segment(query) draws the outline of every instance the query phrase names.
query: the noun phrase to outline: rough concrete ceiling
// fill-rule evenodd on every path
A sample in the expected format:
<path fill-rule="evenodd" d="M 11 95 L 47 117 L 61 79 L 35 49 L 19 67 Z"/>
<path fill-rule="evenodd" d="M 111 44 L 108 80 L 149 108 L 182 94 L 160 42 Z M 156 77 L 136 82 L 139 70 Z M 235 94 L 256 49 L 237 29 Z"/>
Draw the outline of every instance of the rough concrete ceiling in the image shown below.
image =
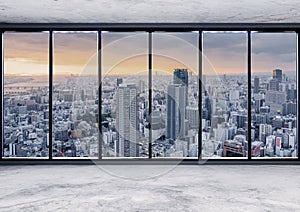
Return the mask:
<path fill-rule="evenodd" d="M 262 0 L 258 1 L 250 0 L 241 0 L 237 1 L 231 0 L 157 0 L 28 0 L 24 1 L 18 0 L 0 0 L 0 22 L 21 23 L 39 23 L 43 22 L 48 23 L 66 22 L 67 23 L 73 22 L 77 23 L 106 22 L 116 22 L 120 23 L 127 22 L 218 22 L 287 22 L 291 23 L 296 22 L 300 22 L 300 9 L 298 0 Z"/>

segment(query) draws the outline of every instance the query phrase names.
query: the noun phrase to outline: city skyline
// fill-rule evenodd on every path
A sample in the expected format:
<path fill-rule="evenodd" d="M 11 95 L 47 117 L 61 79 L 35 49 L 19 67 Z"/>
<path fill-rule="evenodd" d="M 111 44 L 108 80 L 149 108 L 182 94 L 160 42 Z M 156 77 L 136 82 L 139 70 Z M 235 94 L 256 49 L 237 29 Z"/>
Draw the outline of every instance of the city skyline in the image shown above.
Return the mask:
<path fill-rule="evenodd" d="M 12 77 L 40 77 L 42 78 L 49 77 L 48 72 L 47 74 L 39 75 L 21 74 L 23 75 L 15 74 L 6 74 L 3 76 Z M 83 76 L 96 76 L 99 74 L 83 75 L 69 73 L 64 75 L 57 74 L 53 77 L 67 77 L 74 76 L 78 77 Z M 271 78 L 272 74 L 271 72 L 273 69 L 266 72 L 257 72 L 252 74 L 252 76 L 269 75 Z M 168 76 L 172 75 L 172 72 L 163 72 L 152 70 L 152 74 L 156 74 L 161 75 Z M 234 76 L 238 76 L 243 75 L 243 73 L 224 73 L 219 75 L 219 76 L 222 77 L 225 75 Z M 119 77 L 117 76 L 124 77 L 129 77 L 133 75 L 127 74 L 111 74 L 113 75 L 108 75 L 106 76 L 113 77 Z M 217 75 L 213 74 L 203 74 L 203 76 L 210 77 L 214 77 Z M 285 71 L 285 73 L 293 74 L 296 72 L 294 71 Z M 136 76 L 148 76 L 148 72 L 147 74 L 139 74 Z M 179 68 L 187 68 L 185 67 L 176 67 Z M 198 73 L 192 72 L 193 74 L 197 74 Z M 188 72 L 191 72 L 188 68 Z M 171 69 L 174 70 L 174 69 L 175 68 Z"/>
<path fill-rule="evenodd" d="M 279 89 L 285 89 L 283 86 L 279 87 L 280 84 L 278 83 L 286 83 L 287 86 L 288 84 L 289 89 L 295 89 L 295 86 L 292 78 L 289 80 L 283 71 L 279 69 L 275 69 L 269 74 L 273 77 L 272 79 L 268 78 L 257 78 L 259 79 L 257 83 L 254 84 L 254 94 L 252 97 L 253 98 L 256 100 L 259 96 L 258 97 L 255 93 L 259 93 L 260 91 L 267 92 L 266 98 L 266 102 L 267 104 L 271 104 L 273 100 L 269 97 L 267 96 L 274 95 L 283 95 L 282 90 Z M 82 100 L 84 100 L 82 95 L 82 91 L 75 92 L 74 95 L 70 96 L 70 90 L 64 90 L 67 89 L 71 89 L 69 88 L 64 86 L 64 84 L 60 84 L 59 87 L 65 87 L 65 89 L 61 90 L 61 91 L 57 97 L 57 98 L 61 98 L 65 99 L 66 103 L 58 103 L 61 105 L 65 104 L 65 106 L 68 106 L 69 103 L 73 101 L 72 99 L 75 98 L 76 101 L 74 103 L 77 101 L 76 99 L 78 98 Z M 251 139 L 253 145 L 257 145 L 254 147 L 259 147 L 261 144 L 261 136 L 260 134 L 262 130 L 266 131 L 267 128 L 269 130 L 266 132 L 270 133 L 266 135 L 270 137 L 264 137 L 267 139 L 282 139 L 279 141 L 283 142 L 287 142 L 284 140 L 286 136 L 285 133 L 282 138 L 271 135 L 273 134 L 268 131 L 273 128 L 269 128 L 274 125 L 269 125 L 273 122 L 270 123 L 269 121 L 267 122 L 262 122 L 265 123 L 265 128 L 261 128 L 261 124 L 256 126 L 260 127 L 259 128 L 259 136 L 260 141 L 254 140 Z M 177 70 L 181 70 L 186 71 L 186 69 L 181 69 L 175 68 L 174 71 L 174 76 L 173 83 L 175 83 L 175 85 L 178 85 L 178 83 L 184 82 L 186 83 L 190 81 L 190 78 L 189 80 L 185 77 L 189 76 L 187 74 L 185 75 L 179 74 L 181 75 L 176 75 L 177 77 L 175 78 L 176 69 Z M 225 90 L 227 94 L 228 91 L 229 93 L 229 98 L 232 103 L 236 101 L 239 101 L 239 92 L 241 95 L 241 91 L 237 92 L 232 92 L 229 90 Z M 230 85 L 231 84 L 235 82 L 235 78 L 231 78 L 230 76 L 223 76 L 223 77 L 221 80 L 222 83 L 224 83 L 228 84 L 228 81 Z M 283 106 L 287 109 L 283 109 L 283 113 L 288 115 L 291 112 L 287 112 L 290 111 L 295 114 L 294 109 L 293 110 L 294 105 L 290 104 L 285 106 Z M 242 113 L 240 117 L 238 113 L 235 114 L 235 116 L 241 120 L 236 123 L 238 123 L 237 126 L 245 126 L 243 122 L 246 120 L 246 115 L 245 117 Z M 218 130 L 216 132 L 224 132 L 220 129 L 222 129 L 222 127 L 219 129 L 220 126 L 223 126 L 224 119 L 225 120 L 227 119 L 220 116 L 217 121 L 219 123 L 216 125 Z M 271 111 L 277 111 L 277 109 L 274 110 L 273 106 L 269 109 L 265 109 L 265 106 L 263 106 L 261 110 L 270 111 L 266 113 L 274 114 L 275 113 Z M 215 95 L 208 96 L 208 98 L 212 100 L 209 101 L 212 103 L 212 106 L 211 110 L 215 110 L 216 109 L 216 105 L 214 107 L 213 104 L 215 104 L 217 103 L 213 103 L 213 99 Z M 283 153 L 280 152 L 282 151 L 276 150 L 276 155 L 286 154 L 287 155 L 292 154 L 287 152 L 289 151 L 287 150 Z M 175 104 L 179 104 L 177 103 L 181 98 L 185 99 L 185 93 L 183 89 L 182 92 L 182 97 L 176 100 L 175 100 Z M 26 113 L 27 110 L 21 106 L 18 110 L 23 114 Z M 208 81 L 207 88 L 210 90 L 216 85 L 212 84 Z M 295 136 L 295 132 L 293 129 L 292 131 L 288 131 L 289 133 L 290 134 L 286 134 L 292 138 L 290 139 L 294 138 L 290 136 Z M 173 84 L 169 85 L 167 93 L 173 98 L 178 95 L 175 95 L 170 93 L 169 88 Z M 243 140 L 246 139 L 241 136 L 243 135 L 243 131 L 238 132 L 241 133 L 238 137 L 234 138 L 237 139 L 241 139 Z M 296 94 L 289 92 L 288 96 L 291 96 L 287 98 L 291 98 L 291 100 L 292 100 L 296 98 L 292 96 Z M 73 84 L 74 82 L 71 77 L 69 80 L 71 80 L 66 84 L 73 83 L 69 85 L 72 87 L 72 84 L 79 86 L 76 84 L 77 83 Z M 269 87 L 265 88 L 263 87 L 266 80 L 269 82 Z M 183 109 L 187 106 L 181 106 L 180 113 L 184 113 L 185 109 Z M 24 104 L 28 104 L 26 108 L 31 107 L 32 102 Z M 189 107 L 187 107 L 187 109 L 189 108 L 189 111 L 193 113 L 194 109 Z M 190 122 L 192 122 L 192 116 L 187 116 Z M 271 143 L 268 141 L 269 142 L 268 144 L 270 147 L 268 147 L 269 149 L 272 147 L 272 143 L 271 141 Z M 182 122 L 181 126 L 184 126 L 185 129 L 186 124 L 185 122 Z M 280 102 L 286 103 L 285 102 L 283 99 L 279 99 L 279 103 Z M 180 141 L 180 146 L 184 145 L 184 141 Z M 281 123 L 278 121 L 281 119 L 278 119 L 276 123 L 277 123 L 276 126 L 281 126 L 277 124 Z M 141 86 L 142 85 L 139 85 L 138 90 L 143 90 Z M 216 136 L 221 136 L 222 138 L 223 139 L 227 137 L 223 137 L 222 133 L 219 135 Z M 124 82 L 123 80 L 118 82 L 118 79 L 117 82 L 122 84 Z M 286 126 L 293 126 L 293 125 L 292 121 L 291 123 Z M 291 120 L 289 119 L 293 117 L 287 116 L 285 117 L 289 118 L 286 120 Z M 231 145 L 233 144 L 227 143 L 222 144 L 225 145 Z M 181 129 L 177 127 L 173 130 L 174 134 L 175 133 L 175 129 Z M 203 118 L 206 119 L 208 118 L 204 118 L 208 115 L 203 115 L 202 119 Z M 178 157 L 178 154 L 173 153 L 169 155 L 177 155 Z M 206 100 L 203 100 L 203 102 L 206 106 Z M 259 151 L 258 150 L 254 150 L 257 152 L 254 154 L 258 154 Z M 83 90 L 84 94 L 85 93 L 89 90 Z M 172 144 L 175 144 L 176 149 L 177 149 L 180 147 L 176 147 L 176 142 Z M 277 101 L 276 99 L 274 103 L 278 104 Z M 90 90 L 89 86 L 85 88 Z M 169 110 L 169 106 L 167 106 L 167 111 Z M 63 110 L 61 114 L 65 114 L 66 111 L 64 113 Z M 240 129 L 236 127 L 235 131 Z M 281 120 L 283 120 L 286 118 L 283 116 L 282 115 L 283 119 Z M 94 97 L 96 96 L 92 97 L 92 96 L 88 98 L 96 98 Z M 253 133 L 257 133 L 256 129 Z M 221 148 L 221 152 L 223 152 L 226 150 L 222 150 Z M 278 81 L 277 86 L 275 86 L 277 81 Z M 234 127 L 233 122 L 231 127 Z M 268 89 L 266 91 L 262 90 L 264 89 Z M 281 106 L 274 106 L 281 108 Z M 188 150 L 185 150 L 182 152 L 186 152 Z M 246 144 L 246 146 L 243 144 L 244 147 L 248 146 Z M 160 92 L 164 92 L 162 89 Z M 199 113 L 195 111 L 197 115 Z M 290 145 L 294 145 L 291 143 L 290 141 Z M 213 80 L 211 79 L 205 79 L 208 80 Z M 257 139 L 258 135 L 255 136 Z M 17 148 L 15 147 L 9 147 L 12 148 Z M 275 154 L 273 153 L 267 153 L 270 154 Z M 176 79 L 180 79 L 180 81 L 179 81 Z M 67 139 L 67 137 L 66 137 L 63 139 Z M 238 142 L 238 140 L 237 140 L 234 142 Z M 242 154 L 246 155 L 246 153 L 244 153 Z M 256 108 L 256 104 L 255 102 L 255 106 Z M 270 152 L 271 150 L 267 150 Z M 224 153 L 222 154 L 226 154 L 228 153 Z M 256 114 L 260 115 L 259 113 Z M 224 127 L 226 128 L 225 124 Z M 173 141 L 170 142 L 174 142 L 174 139 Z M 211 81 L 212 83 L 214 82 L 212 81 Z M 33 99 L 34 101 L 36 100 L 34 99 Z M 39 100 L 37 101 L 42 101 L 40 100 Z M 17 104 L 15 103 L 14 103 L 12 104 Z M 133 116 L 131 115 L 130 115 L 128 116 Z M 157 119 L 157 118 L 158 117 L 154 118 Z M 221 121 L 220 124 L 219 121 L 220 121 Z M 222 124 L 223 125 L 218 125 L 221 124 Z M 208 125 L 207 125 L 208 127 L 210 126 Z M 232 128 L 233 130 L 235 129 L 233 128 Z M 180 136 L 181 138 L 183 137 L 181 136 Z M 227 142 L 227 140 L 224 141 Z M 179 148 L 183 148 L 184 147 L 182 147 Z M 205 150 L 205 149 L 206 148 L 202 149 Z M 139 83 L 141 82 L 140 80 Z M 190 90 L 189 93 L 191 92 Z M 13 102 L 15 101 L 14 99 Z M 209 117 L 208 120 L 210 119 Z M 167 126 L 169 125 L 168 123 Z"/>

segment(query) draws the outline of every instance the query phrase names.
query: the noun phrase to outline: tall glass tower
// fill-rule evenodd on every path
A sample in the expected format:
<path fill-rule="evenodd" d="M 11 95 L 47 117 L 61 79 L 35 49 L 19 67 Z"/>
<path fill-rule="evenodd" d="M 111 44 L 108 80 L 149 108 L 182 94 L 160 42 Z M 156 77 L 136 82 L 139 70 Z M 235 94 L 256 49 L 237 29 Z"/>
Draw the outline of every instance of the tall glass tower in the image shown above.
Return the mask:
<path fill-rule="evenodd" d="M 174 75 L 173 82 L 175 84 L 180 84 L 184 86 L 188 87 L 188 73 L 187 69 L 183 69 L 182 67 L 182 69 L 176 68 L 175 70 L 174 68 L 174 73 L 173 77 Z"/>
<path fill-rule="evenodd" d="M 138 126 L 137 95 L 137 89 L 135 84 L 120 84 L 117 91 L 117 100 L 116 121 L 117 137 L 116 150 L 116 154 L 121 157 L 139 157 L 138 140 L 138 134 L 137 132 Z"/>
<path fill-rule="evenodd" d="M 186 102 L 185 106 L 188 106 L 188 70 L 184 68 L 176 68 L 175 70 L 174 68 L 173 80 L 173 84 L 179 84 L 185 87 L 185 104 Z"/>
<path fill-rule="evenodd" d="M 277 80 L 280 84 L 282 81 L 282 70 L 280 69 L 276 69 L 274 70 L 273 71 L 273 79 L 277 79 Z"/>
<path fill-rule="evenodd" d="M 185 90 L 185 86 L 183 86 L 179 84 L 168 85 L 167 107 L 167 138 L 172 145 L 178 137 L 179 138 L 184 138 L 186 129 L 185 122 L 185 117 L 186 101 L 185 94 L 186 96 Z"/>

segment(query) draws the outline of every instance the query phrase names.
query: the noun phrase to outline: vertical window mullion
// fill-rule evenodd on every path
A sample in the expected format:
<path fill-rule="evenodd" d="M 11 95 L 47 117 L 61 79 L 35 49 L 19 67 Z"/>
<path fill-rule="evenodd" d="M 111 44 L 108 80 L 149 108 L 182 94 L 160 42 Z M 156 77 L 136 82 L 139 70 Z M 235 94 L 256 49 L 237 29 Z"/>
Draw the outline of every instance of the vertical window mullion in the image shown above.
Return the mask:
<path fill-rule="evenodd" d="M 202 44 L 203 34 L 201 30 L 199 31 L 198 50 L 198 92 L 199 90 L 198 99 L 198 114 L 199 118 L 198 127 L 198 160 L 201 160 L 202 158 L 202 87 L 203 89 L 202 80 L 202 60 L 203 53 L 202 55 L 203 45 Z"/>
<path fill-rule="evenodd" d="M 251 135 L 251 30 L 248 30 L 247 33 L 247 60 L 248 84 L 248 124 L 247 128 L 248 144 L 248 160 L 251 160 L 251 142 L 252 144 Z"/>
<path fill-rule="evenodd" d="M 53 140 L 53 32 L 51 29 L 49 32 L 49 62 L 48 60 L 49 66 L 49 137 L 48 135 L 49 143 L 49 160 L 52 160 Z"/>
<path fill-rule="evenodd" d="M 102 132 L 102 53 L 101 49 L 102 45 L 101 32 L 99 29 L 98 34 L 98 49 L 97 53 L 98 59 L 97 63 L 98 69 L 98 127 L 99 131 L 98 136 L 99 134 L 98 143 L 98 159 L 101 160 L 102 158 L 102 143 L 103 139 Z"/>
<path fill-rule="evenodd" d="M 148 71 L 149 79 L 148 77 L 149 83 L 149 96 L 148 94 L 149 102 L 149 145 L 148 150 L 149 148 L 149 153 L 148 158 L 151 159 L 152 157 L 152 32 L 149 32 L 148 43 Z"/>

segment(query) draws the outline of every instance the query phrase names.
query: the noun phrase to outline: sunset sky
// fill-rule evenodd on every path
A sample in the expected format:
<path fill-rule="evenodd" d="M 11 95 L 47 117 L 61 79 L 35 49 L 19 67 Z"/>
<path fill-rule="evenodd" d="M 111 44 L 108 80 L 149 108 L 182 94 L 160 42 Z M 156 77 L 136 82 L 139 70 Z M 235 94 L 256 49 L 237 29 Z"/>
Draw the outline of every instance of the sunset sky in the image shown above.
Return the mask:
<path fill-rule="evenodd" d="M 103 75 L 118 75 L 147 74 L 148 66 L 148 34 L 143 32 L 133 33 L 124 33 L 102 32 L 102 59 Z M 48 73 L 48 32 L 42 33 L 4 33 L 4 39 L 5 75 L 44 75 Z M 54 75 L 62 75 L 79 74 L 86 75 L 97 74 L 97 34 L 93 32 L 87 33 L 80 32 L 76 33 L 63 33 L 54 33 Z M 246 73 L 247 61 L 247 37 L 246 33 L 219 33 L 204 32 L 203 39 L 203 73 L 208 74 L 229 74 Z M 174 68 L 187 68 L 191 71 L 196 72 L 198 64 L 198 35 L 196 32 L 180 33 L 168 33 L 158 32 L 153 34 L 153 70 L 163 74 L 171 74 Z M 253 72 L 270 72 L 276 68 L 280 68 L 286 71 L 295 71 L 296 61 L 296 33 L 252 33 L 252 62 Z"/>

